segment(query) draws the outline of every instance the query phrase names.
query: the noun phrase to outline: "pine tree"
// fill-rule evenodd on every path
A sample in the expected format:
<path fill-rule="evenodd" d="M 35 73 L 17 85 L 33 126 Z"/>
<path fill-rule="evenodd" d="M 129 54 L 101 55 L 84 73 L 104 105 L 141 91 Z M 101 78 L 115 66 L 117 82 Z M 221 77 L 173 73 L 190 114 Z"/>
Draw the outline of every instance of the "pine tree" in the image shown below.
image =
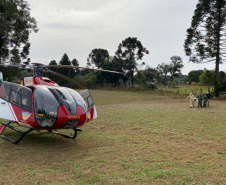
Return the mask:
<path fill-rule="evenodd" d="M 138 38 L 132 37 L 128 37 L 119 44 L 118 49 L 116 52 L 116 57 L 123 62 L 124 66 L 123 64 L 124 71 L 128 71 L 128 74 L 130 82 L 133 86 L 133 80 L 134 72 L 137 68 L 137 60 L 141 60 L 145 54 L 149 54 L 149 51 L 145 48 L 143 46 L 139 40 L 136 39 Z"/>
<path fill-rule="evenodd" d="M 67 54 L 65 53 L 62 57 L 60 63 L 59 61 L 59 65 L 71 65 L 71 63 Z M 70 77 L 72 76 L 71 74 L 71 70 L 67 68 L 60 68 L 56 71 L 63 75 L 68 76 L 66 77 Z M 68 83 L 63 79 L 61 79 L 57 81 L 60 83 L 58 84 L 62 85 L 66 85 Z"/>
<path fill-rule="evenodd" d="M 215 61 L 215 79 L 214 86 L 215 96 L 219 96 L 219 64 L 223 62 L 226 58 L 225 54 L 226 44 L 226 0 L 199 0 L 195 10 L 192 18 L 191 27 L 187 31 L 187 37 L 184 44 L 185 51 L 187 56 L 190 56 L 190 61 L 197 63 L 202 63 L 211 62 Z"/>

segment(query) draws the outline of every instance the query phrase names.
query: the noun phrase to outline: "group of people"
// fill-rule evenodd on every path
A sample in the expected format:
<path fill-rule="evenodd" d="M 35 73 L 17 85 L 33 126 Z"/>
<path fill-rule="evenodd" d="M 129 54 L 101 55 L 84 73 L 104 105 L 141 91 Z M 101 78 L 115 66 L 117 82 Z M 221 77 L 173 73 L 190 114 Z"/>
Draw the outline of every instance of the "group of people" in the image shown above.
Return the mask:
<path fill-rule="evenodd" d="M 200 108 L 209 106 L 210 97 L 212 96 L 210 94 L 207 90 L 207 93 L 202 94 L 198 91 L 196 95 L 196 96 L 191 93 L 190 94 L 186 99 L 190 99 L 190 108 L 194 108 L 195 102 L 199 103 L 198 104 L 198 109 L 200 106 Z"/>

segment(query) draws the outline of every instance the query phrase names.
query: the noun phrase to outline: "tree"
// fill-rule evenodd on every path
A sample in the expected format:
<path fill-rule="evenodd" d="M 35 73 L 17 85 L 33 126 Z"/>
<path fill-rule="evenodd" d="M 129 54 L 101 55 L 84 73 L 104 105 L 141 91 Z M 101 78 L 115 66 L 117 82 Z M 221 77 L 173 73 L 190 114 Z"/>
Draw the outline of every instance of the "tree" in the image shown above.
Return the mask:
<path fill-rule="evenodd" d="M 75 57 L 71 62 L 72 65 L 75 66 L 79 66 L 79 63 L 77 59 Z M 80 71 L 79 70 L 79 68 L 75 69 L 76 72 Z"/>
<path fill-rule="evenodd" d="M 208 87 L 208 88 L 212 85 L 214 85 L 214 72 L 215 74 L 214 70 L 205 70 L 205 72 L 200 75 L 199 80 L 200 78 L 200 83 L 203 85 L 207 85 Z"/>
<path fill-rule="evenodd" d="M 7 59 L 13 64 L 22 62 L 21 61 L 21 59 L 26 59 L 29 54 L 30 45 L 29 40 L 29 35 L 32 31 L 37 32 L 38 30 L 37 28 L 37 24 L 34 18 L 30 16 L 30 10 L 29 6 L 27 2 L 23 0 L 1 0 L 0 3 L 0 63 L 4 63 Z"/>
<path fill-rule="evenodd" d="M 158 64 L 157 69 L 160 73 L 161 74 L 165 75 L 164 76 L 163 84 L 166 85 L 167 85 L 167 75 L 170 71 L 170 65 L 169 64 L 161 63 L 162 64 Z"/>
<path fill-rule="evenodd" d="M 103 69 L 107 70 L 118 71 L 116 72 L 120 72 L 124 71 L 122 69 L 122 64 L 120 60 L 119 60 L 115 57 L 109 57 L 109 58 L 105 60 L 103 65 Z M 116 87 L 119 81 L 123 76 L 122 74 L 110 73 L 105 72 L 101 72 L 102 75 L 105 80 L 106 78 L 107 83 L 111 83 L 113 87 Z"/>
<path fill-rule="evenodd" d="M 157 70 L 149 67 L 148 67 L 144 70 L 138 70 L 136 75 L 136 79 L 139 84 L 137 85 L 142 85 L 146 87 L 150 87 L 151 83 L 153 85 L 157 76 L 157 72 L 158 72 Z"/>
<path fill-rule="evenodd" d="M 18 79 L 20 75 L 21 77 L 22 73 L 22 70 L 20 68 L 14 67 L 10 67 L 0 66 L 0 70 L 3 74 L 4 80 L 8 81 L 12 81 L 11 82 L 15 79 Z"/>
<path fill-rule="evenodd" d="M 72 77 L 74 77 L 74 73 L 75 73 L 74 70 L 71 70 L 67 68 L 60 68 L 56 71 L 59 72 L 61 74 L 71 78 Z M 59 65 L 71 65 L 71 63 L 67 54 L 65 53 L 62 57 L 60 63 L 59 61 Z M 59 81 L 58 79 L 58 83 L 61 85 L 62 85 L 64 84 L 65 86 L 65 81 L 64 79 L 60 79 Z M 71 74 L 72 72 L 73 74 Z"/>
<path fill-rule="evenodd" d="M 54 75 L 53 75 L 50 73 L 45 73 L 45 76 L 49 78 L 57 83 L 58 78 Z M 57 65 L 57 62 L 55 60 L 51 60 L 53 61 L 50 61 L 49 65 Z M 55 72 L 57 72 L 57 69 L 55 68 L 48 68 L 51 70 Z"/>
<path fill-rule="evenodd" d="M 193 82 L 197 82 L 198 84 L 199 80 L 199 76 L 205 71 L 203 70 L 193 70 L 189 72 L 188 75 L 188 81 Z"/>
<path fill-rule="evenodd" d="M 105 60 L 109 58 L 109 54 L 107 50 L 103 49 L 98 48 L 100 49 L 95 48 L 97 49 L 93 49 L 89 55 L 89 57 L 87 59 L 87 65 L 90 66 L 93 64 L 97 65 L 95 66 L 99 68 L 101 68 L 102 67 Z"/>
<path fill-rule="evenodd" d="M 182 59 L 180 56 L 173 56 L 169 59 L 171 59 L 169 70 L 171 77 L 170 76 L 171 83 L 173 82 L 174 78 L 175 77 L 176 77 L 181 74 L 181 68 L 183 68 L 184 67 Z"/>
<path fill-rule="evenodd" d="M 141 60 L 145 54 L 149 54 L 149 51 L 145 48 L 143 46 L 139 40 L 136 39 L 138 38 L 132 37 L 128 37 L 119 44 L 118 49 L 115 54 L 116 54 L 116 57 L 123 62 L 123 68 L 124 72 L 127 72 L 129 77 L 129 82 L 133 84 L 133 80 L 134 72 L 137 68 L 137 64 L 136 62 L 137 60 Z"/>
<path fill-rule="evenodd" d="M 226 90 L 226 78 L 223 79 L 223 81 L 222 79 L 219 87 L 219 91 L 221 92 L 225 92 Z"/>
<path fill-rule="evenodd" d="M 86 84 L 86 87 L 91 88 L 92 88 L 96 87 L 97 83 L 97 77 L 95 73 L 93 72 L 89 72 L 87 75 L 80 77 L 79 82 L 83 84 Z"/>
<path fill-rule="evenodd" d="M 147 81 L 150 82 L 154 83 L 157 77 L 157 75 L 158 71 L 156 69 L 149 67 L 147 67 L 144 71 L 145 76 Z"/>
<path fill-rule="evenodd" d="M 220 71 L 219 74 L 219 79 L 220 81 L 226 78 L 226 73 L 224 71 Z"/>
<path fill-rule="evenodd" d="M 195 10 L 192 18 L 191 27 L 187 31 L 187 37 L 184 44 L 185 52 L 187 56 L 191 56 L 189 60 L 195 63 L 199 63 L 203 62 L 203 63 L 215 61 L 215 71 L 214 88 L 215 96 L 219 96 L 219 64 L 225 60 L 226 54 L 225 50 L 226 44 L 226 0 L 199 0 Z"/>

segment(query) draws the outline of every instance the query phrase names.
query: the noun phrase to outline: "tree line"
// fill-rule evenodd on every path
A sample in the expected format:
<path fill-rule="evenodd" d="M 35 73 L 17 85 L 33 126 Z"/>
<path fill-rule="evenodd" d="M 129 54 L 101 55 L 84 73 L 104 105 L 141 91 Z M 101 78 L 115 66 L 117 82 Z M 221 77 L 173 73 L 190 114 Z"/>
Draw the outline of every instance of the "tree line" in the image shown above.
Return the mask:
<path fill-rule="evenodd" d="M 158 65 L 156 68 L 148 68 L 142 71 L 137 71 L 137 61 L 142 60 L 143 56 L 150 53 L 141 43 L 136 37 L 129 37 L 120 43 L 114 57 L 109 55 L 107 50 L 101 48 L 92 50 L 87 60 L 87 66 L 95 65 L 97 68 L 114 70 L 124 72 L 125 75 L 121 76 L 114 74 L 109 74 L 89 72 L 84 70 L 76 71 L 80 73 L 78 80 L 88 83 L 94 82 L 98 84 L 110 83 L 114 86 L 116 86 L 120 83 L 126 86 L 133 86 L 134 84 L 139 82 L 148 85 L 154 80 L 160 83 L 167 84 L 167 76 L 170 76 L 170 83 L 174 84 L 175 78 L 180 74 L 180 70 L 183 66 L 181 58 L 178 56 L 171 57 L 170 64 L 163 63 Z M 187 35 L 184 44 L 184 50 L 190 61 L 196 63 L 200 63 L 215 62 L 214 77 L 214 90 L 215 96 L 219 96 L 223 82 L 219 69 L 219 65 L 225 61 L 226 57 L 226 0 L 199 0 L 196 6 L 191 22 L 191 26 L 187 30 Z M 7 62 L 14 64 L 19 64 L 23 60 L 28 58 L 30 49 L 29 34 L 38 31 L 36 20 L 30 16 L 30 7 L 26 0 L 0 0 L 0 64 Z M 67 59 L 69 65 L 77 65 L 64 56 L 65 64 Z M 4 72 L 7 74 L 12 74 L 7 78 L 11 78 L 15 73 L 11 70 Z M 68 69 L 59 69 L 59 72 L 66 74 Z M 74 78 L 74 71 L 71 70 L 70 77 Z M 212 72 L 205 71 L 206 76 L 209 76 Z M 56 64 L 56 61 L 50 61 Z M 63 83 L 61 80 L 59 83 Z"/>
<path fill-rule="evenodd" d="M 172 83 L 175 77 L 181 76 L 181 69 L 184 67 L 183 62 L 181 57 L 177 56 L 171 56 L 169 64 L 164 63 L 160 64 L 155 68 L 146 67 L 144 70 L 138 70 L 138 60 L 142 59 L 144 55 L 149 54 L 149 52 L 136 37 L 128 37 L 120 43 L 116 52 L 115 51 L 115 56 L 110 56 L 108 51 L 106 49 L 98 48 L 93 49 L 90 53 L 87 59 L 87 67 L 122 72 L 124 73 L 124 75 L 104 72 L 100 72 L 90 71 L 86 69 L 80 70 L 76 69 L 75 71 L 72 69 L 50 69 L 74 79 L 82 83 L 87 86 L 93 87 L 98 86 L 102 86 L 110 84 L 114 87 L 119 86 L 134 86 L 134 84 L 143 86 L 147 87 L 157 83 L 167 85 L 168 83 L 166 78 L 167 74 L 170 74 L 170 82 Z M 79 66 L 79 62 L 74 58 L 71 62 L 65 53 L 58 64 L 59 65 L 72 65 Z M 57 65 L 57 62 L 54 60 L 49 63 L 49 65 Z M 58 80 L 53 77 L 60 85 L 64 85 L 62 80 Z M 142 66 L 146 65 L 143 61 Z M 51 77 L 51 75 L 48 76 Z"/>
<path fill-rule="evenodd" d="M 193 70 L 188 73 L 188 75 L 183 75 L 180 70 L 184 67 L 183 62 L 181 57 L 177 56 L 171 56 L 169 63 L 162 63 L 157 65 L 157 67 L 153 68 L 147 66 L 145 69 L 140 69 L 137 67 L 132 71 L 133 77 L 132 75 L 133 84 L 149 89 L 155 89 L 159 85 L 174 87 L 178 84 L 186 84 L 186 82 L 194 83 L 194 82 L 200 85 L 204 85 L 209 87 L 214 85 L 215 71 L 206 69 L 202 70 Z M 81 83 L 89 88 L 107 86 L 111 85 L 112 87 L 121 86 L 132 86 L 129 82 L 129 75 L 128 73 L 124 75 L 102 72 L 96 72 L 91 70 L 83 69 L 54 69 L 53 67 L 52 71 L 58 72 L 71 78 Z M 108 70 L 123 71 L 123 65 L 129 65 L 124 63 L 118 58 L 110 56 L 106 49 L 98 49 L 96 48 L 91 51 L 87 59 L 87 67 L 93 67 Z M 70 60 L 66 52 L 58 63 L 54 60 L 49 63 L 49 65 L 70 65 L 79 66 L 79 63 L 77 59 Z M 221 91 L 226 91 L 226 73 L 220 70 L 219 75 L 220 86 L 219 89 Z M 59 78 L 50 74 L 46 75 L 58 83 L 58 84 L 70 86 L 70 84 Z M 136 62 L 134 66 L 139 66 Z M 144 63 L 141 65 L 145 65 Z"/>

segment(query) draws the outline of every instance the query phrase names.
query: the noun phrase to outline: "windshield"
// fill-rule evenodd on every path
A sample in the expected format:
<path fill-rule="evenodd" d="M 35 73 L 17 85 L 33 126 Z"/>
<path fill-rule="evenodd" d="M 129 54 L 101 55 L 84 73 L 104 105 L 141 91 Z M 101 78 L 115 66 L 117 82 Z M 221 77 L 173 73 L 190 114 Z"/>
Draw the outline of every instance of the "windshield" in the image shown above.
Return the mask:
<path fill-rule="evenodd" d="M 87 111 L 87 109 L 86 104 L 84 100 L 80 94 L 74 90 L 67 88 L 67 92 L 68 90 L 69 92 L 73 97 L 75 99 L 79 106 L 83 107 L 85 112 Z"/>
<path fill-rule="evenodd" d="M 57 88 L 59 87 L 55 88 L 57 92 L 61 97 L 64 101 L 66 106 L 70 112 L 71 114 L 75 115 L 77 112 L 77 106 L 75 101 L 71 94 L 64 88 Z"/>
<path fill-rule="evenodd" d="M 58 112 L 59 103 L 55 94 L 52 92 L 46 87 L 41 87 L 37 88 L 34 95 L 35 107 L 35 111 L 36 119 L 38 123 L 41 127 L 52 127 L 55 123 L 57 118 Z"/>

